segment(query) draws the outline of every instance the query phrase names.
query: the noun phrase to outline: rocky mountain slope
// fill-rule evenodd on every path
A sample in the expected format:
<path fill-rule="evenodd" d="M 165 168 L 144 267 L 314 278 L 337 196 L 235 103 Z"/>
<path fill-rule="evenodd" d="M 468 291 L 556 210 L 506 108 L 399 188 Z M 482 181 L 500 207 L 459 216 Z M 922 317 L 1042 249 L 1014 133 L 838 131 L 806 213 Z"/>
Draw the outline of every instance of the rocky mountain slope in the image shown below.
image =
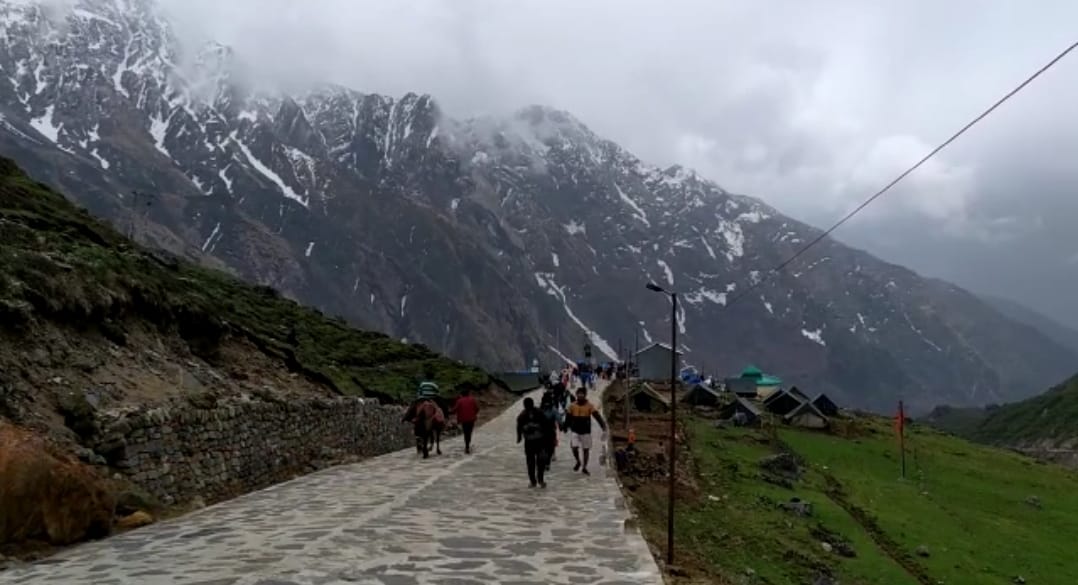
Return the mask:
<path fill-rule="evenodd" d="M 653 168 L 564 112 L 532 106 L 505 117 L 454 120 L 441 112 L 432 97 L 409 94 L 396 99 L 328 85 L 298 96 L 251 90 L 232 51 L 219 45 L 181 48 L 150 0 L 80 0 L 74 10 L 51 14 L 26 1 L 0 0 L 0 152 L 17 159 L 32 175 L 71 194 L 91 211 L 129 229 L 142 241 L 220 266 L 349 321 L 492 367 L 517 367 L 534 356 L 549 363 L 578 355 L 585 340 L 610 358 L 639 331 L 642 343 L 667 338 L 670 305 L 642 287 L 649 278 L 680 291 L 685 302 L 676 319 L 689 363 L 726 373 L 752 362 L 806 388 L 829 391 L 850 405 L 888 409 L 898 395 L 919 408 L 941 403 L 977 404 L 1026 396 L 1073 370 L 1077 355 L 1030 328 L 1007 319 L 975 297 L 947 283 L 930 280 L 828 239 L 801 262 L 728 310 L 726 302 L 819 232 L 749 197 L 736 195 L 684 168 Z"/>
<path fill-rule="evenodd" d="M 998 297 L 982 296 L 987 303 L 1004 315 L 1018 322 L 1029 325 L 1039 330 L 1046 336 L 1060 344 L 1078 353 L 1078 331 L 1065 325 L 1059 321 L 1012 300 Z"/>
<path fill-rule="evenodd" d="M 400 343 L 382 334 L 359 331 L 285 298 L 272 289 L 250 285 L 224 273 L 139 248 L 56 193 L 33 182 L 8 159 L 0 158 L 0 405 L 0 418 L 45 432 L 64 428 L 65 398 L 78 395 L 101 409 L 156 405 L 178 397 L 253 394 L 324 396 L 355 395 L 376 397 L 386 402 L 408 403 L 419 380 L 431 377 L 450 388 L 463 382 L 486 388 L 490 380 L 485 372 L 436 355 L 424 346 Z"/>

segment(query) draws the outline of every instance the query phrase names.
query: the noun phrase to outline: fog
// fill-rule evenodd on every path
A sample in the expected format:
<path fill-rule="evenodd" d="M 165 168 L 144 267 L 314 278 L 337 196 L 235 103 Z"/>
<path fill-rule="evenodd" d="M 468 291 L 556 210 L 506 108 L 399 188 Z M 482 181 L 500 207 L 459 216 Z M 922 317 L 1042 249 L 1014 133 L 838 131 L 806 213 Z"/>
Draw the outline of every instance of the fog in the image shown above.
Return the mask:
<path fill-rule="evenodd" d="M 777 1 L 476 0 L 426 1 L 162 0 L 186 43 L 212 38 L 233 46 L 258 82 L 296 87 L 327 80 L 365 91 L 398 95 L 411 91 L 431 93 L 450 115 L 498 114 L 536 103 L 567 109 L 597 132 L 615 140 L 652 163 L 689 165 L 729 190 L 757 196 L 789 214 L 819 226 L 830 224 L 1076 39 L 1078 3 L 1067 1 L 952 0 L 944 3 L 919 0 L 865 2 L 857 0 Z M 1010 297 L 1078 328 L 1078 237 L 1073 226 L 1078 217 L 1078 57 L 1075 53 L 839 232 L 838 238 L 925 273 L 950 279 L 973 290 Z"/>

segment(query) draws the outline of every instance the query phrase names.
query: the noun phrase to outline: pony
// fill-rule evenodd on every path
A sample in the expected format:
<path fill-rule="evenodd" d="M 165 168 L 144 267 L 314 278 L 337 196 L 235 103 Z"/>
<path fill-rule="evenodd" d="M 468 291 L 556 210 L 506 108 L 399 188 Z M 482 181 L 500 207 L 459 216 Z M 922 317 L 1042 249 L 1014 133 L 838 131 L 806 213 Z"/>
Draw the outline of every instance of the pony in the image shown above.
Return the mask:
<path fill-rule="evenodd" d="M 417 453 L 425 459 L 429 457 L 430 451 L 433 447 L 437 455 L 441 455 L 440 444 L 440 437 L 446 426 L 445 410 L 431 397 L 424 397 L 413 403 L 405 417 L 405 421 L 412 421 L 414 425 L 416 441 Z"/>

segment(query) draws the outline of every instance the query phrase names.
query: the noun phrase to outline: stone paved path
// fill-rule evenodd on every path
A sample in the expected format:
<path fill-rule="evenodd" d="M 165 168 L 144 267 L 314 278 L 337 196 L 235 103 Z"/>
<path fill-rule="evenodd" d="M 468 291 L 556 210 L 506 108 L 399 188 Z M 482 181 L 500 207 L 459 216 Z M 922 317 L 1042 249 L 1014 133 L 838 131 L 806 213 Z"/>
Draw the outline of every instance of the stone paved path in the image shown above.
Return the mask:
<path fill-rule="evenodd" d="M 459 438 L 443 444 L 444 456 L 422 461 L 412 451 L 393 453 L 357 464 L 332 468 L 210 507 L 184 517 L 71 549 L 41 564 L 0 573 L 0 583 L 38 583 L 82 585 L 170 584 L 183 585 L 315 585 L 343 583 L 388 585 L 595 584 L 662 584 L 658 569 L 639 533 L 622 528 L 627 515 L 614 479 L 593 459 L 591 478 L 573 473 L 565 440 L 545 490 L 529 489 L 521 446 L 515 445 L 515 407 L 476 431 L 474 454 L 466 457 Z"/>

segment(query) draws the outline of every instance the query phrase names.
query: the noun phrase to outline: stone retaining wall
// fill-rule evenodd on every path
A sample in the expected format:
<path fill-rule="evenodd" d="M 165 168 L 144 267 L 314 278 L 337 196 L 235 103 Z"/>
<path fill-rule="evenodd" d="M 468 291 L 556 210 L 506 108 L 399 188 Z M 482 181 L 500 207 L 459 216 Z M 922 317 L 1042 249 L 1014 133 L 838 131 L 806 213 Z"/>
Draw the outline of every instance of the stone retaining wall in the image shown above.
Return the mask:
<path fill-rule="evenodd" d="M 398 406 L 384 406 L 371 399 L 341 397 L 275 401 L 247 398 L 200 405 L 184 403 L 146 410 L 102 415 L 97 422 L 99 431 L 94 450 L 108 461 L 109 465 L 165 504 L 186 503 L 200 498 L 208 503 L 248 492 L 342 461 L 381 454 L 415 445 L 411 426 L 400 422 L 404 409 Z"/>

